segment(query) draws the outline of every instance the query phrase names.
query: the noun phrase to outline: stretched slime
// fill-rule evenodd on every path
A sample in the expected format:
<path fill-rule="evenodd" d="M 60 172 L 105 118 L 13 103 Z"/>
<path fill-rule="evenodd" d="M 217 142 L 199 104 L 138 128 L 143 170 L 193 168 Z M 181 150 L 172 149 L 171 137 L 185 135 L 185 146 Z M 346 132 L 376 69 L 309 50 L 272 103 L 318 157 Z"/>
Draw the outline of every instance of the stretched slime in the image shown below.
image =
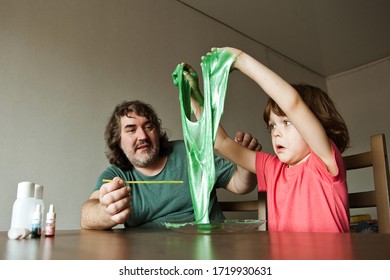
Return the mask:
<path fill-rule="evenodd" d="M 184 67 L 181 63 L 177 66 L 172 75 L 174 84 L 179 88 L 180 111 L 181 115 L 183 134 L 187 155 L 189 183 L 192 201 L 194 209 L 195 224 L 209 224 L 209 210 L 210 194 L 213 188 L 215 181 L 214 146 L 217 130 L 223 110 L 229 73 L 231 66 L 235 60 L 235 57 L 227 51 L 215 49 L 203 58 L 201 64 L 204 88 L 203 95 L 203 111 L 199 120 L 195 122 L 191 120 L 191 87 L 187 79 L 183 76 Z M 196 77 L 196 72 L 190 74 Z M 202 104 L 200 100 L 197 100 L 199 104 Z"/>

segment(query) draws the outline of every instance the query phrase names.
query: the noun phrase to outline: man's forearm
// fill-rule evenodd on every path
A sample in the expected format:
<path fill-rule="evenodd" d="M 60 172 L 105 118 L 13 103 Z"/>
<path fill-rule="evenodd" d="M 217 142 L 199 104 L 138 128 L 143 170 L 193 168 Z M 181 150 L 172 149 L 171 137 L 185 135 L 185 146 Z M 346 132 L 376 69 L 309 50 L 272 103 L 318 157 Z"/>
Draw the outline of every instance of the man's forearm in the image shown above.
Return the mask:
<path fill-rule="evenodd" d="M 81 229 L 109 229 L 117 225 L 113 222 L 105 211 L 101 207 L 98 199 L 90 199 L 86 201 L 82 207 L 81 216 Z"/>

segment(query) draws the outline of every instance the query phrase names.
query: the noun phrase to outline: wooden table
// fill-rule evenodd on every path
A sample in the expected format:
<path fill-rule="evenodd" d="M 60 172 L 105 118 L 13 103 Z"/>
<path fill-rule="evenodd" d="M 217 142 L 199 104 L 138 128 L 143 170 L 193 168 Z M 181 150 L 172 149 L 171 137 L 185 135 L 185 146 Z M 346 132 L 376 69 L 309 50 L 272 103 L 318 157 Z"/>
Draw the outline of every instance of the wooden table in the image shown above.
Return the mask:
<path fill-rule="evenodd" d="M 153 259 L 160 260 L 253 260 L 257 259 L 282 260 L 287 259 L 310 260 L 326 260 L 383 259 L 390 260 L 390 234 L 349 233 L 282 233 L 255 231 L 243 233 L 210 235 L 192 234 L 179 233 L 168 229 L 158 230 L 134 228 L 125 230 L 119 229 L 105 231 L 75 230 L 57 231 L 54 238 L 49 238 L 13 240 L 8 239 L 7 232 L 0 232 L 0 258 L 11 260 L 46 259 L 63 260 L 149 260 Z"/>

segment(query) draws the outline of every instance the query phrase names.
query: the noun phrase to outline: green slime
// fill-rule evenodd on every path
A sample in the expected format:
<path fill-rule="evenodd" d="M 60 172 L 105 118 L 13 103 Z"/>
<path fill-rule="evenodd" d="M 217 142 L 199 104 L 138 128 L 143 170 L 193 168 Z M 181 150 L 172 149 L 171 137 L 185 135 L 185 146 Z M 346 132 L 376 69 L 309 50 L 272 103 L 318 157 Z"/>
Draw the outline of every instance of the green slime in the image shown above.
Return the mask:
<path fill-rule="evenodd" d="M 228 78 L 231 67 L 236 58 L 228 51 L 215 49 L 203 58 L 201 64 L 204 88 L 203 100 L 197 100 L 198 104 L 203 105 L 203 111 L 201 116 L 197 122 L 191 121 L 191 87 L 187 79 L 183 76 L 184 64 L 179 64 L 172 74 L 174 86 L 178 86 L 179 90 L 180 109 L 182 122 L 183 134 L 187 155 L 189 183 L 194 210 L 195 224 L 209 224 L 209 209 L 210 195 L 215 183 L 214 144 L 221 116 L 222 116 L 227 85 Z M 189 73 L 196 78 L 196 73 Z M 182 224 L 175 224 L 178 226 L 184 225 Z M 175 226 L 173 223 L 168 226 Z"/>

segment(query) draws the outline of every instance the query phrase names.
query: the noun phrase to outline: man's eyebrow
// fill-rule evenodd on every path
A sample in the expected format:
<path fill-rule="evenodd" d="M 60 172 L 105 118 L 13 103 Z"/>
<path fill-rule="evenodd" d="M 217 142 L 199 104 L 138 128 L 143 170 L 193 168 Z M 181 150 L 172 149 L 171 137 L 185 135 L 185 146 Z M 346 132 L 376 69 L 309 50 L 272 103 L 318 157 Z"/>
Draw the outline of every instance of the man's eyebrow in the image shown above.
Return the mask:
<path fill-rule="evenodd" d="M 126 128 L 132 128 L 136 126 L 135 124 L 127 124 L 123 127 Z"/>

